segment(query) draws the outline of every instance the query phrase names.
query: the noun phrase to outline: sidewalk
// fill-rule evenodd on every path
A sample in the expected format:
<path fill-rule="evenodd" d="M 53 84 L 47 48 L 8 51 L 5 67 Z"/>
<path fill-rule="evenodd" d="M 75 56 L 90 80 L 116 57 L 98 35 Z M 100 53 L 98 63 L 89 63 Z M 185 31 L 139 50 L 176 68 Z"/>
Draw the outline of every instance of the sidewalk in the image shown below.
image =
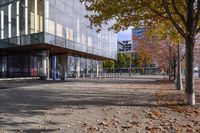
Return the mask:
<path fill-rule="evenodd" d="M 19 80 L 35 80 L 40 78 L 38 77 L 23 77 L 19 78 L 0 78 L 0 81 L 6 81 Z"/>
<path fill-rule="evenodd" d="M 1 86 L 0 93 L 0 131 L 7 133 L 25 132 L 30 133 L 52 132 L 53 133 L 90 133 L 94 132 L 117 133 L 137 133 L 153 132 L 157 133 L 176 132 L 200 132 L 200 88 L 196 88 L 197 102 L 197 106 L 193 107 L 184 106 L 184 91 L 179 91 L 175 90 L 174 84 L 162 79 L 159 80 L 155 79 L 71 79 L 66 82 L 53 82 L 37 80 L 31 82 L 27 81 L 0 81 Z M 198 81 L 198 86 L 200 85 L 200 81 Z"/>

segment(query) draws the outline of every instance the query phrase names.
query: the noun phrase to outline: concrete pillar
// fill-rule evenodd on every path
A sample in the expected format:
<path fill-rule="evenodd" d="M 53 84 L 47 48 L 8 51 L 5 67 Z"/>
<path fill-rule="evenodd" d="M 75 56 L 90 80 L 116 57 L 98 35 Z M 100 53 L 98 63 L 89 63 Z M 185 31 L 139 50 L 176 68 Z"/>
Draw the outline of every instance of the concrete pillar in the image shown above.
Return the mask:
<path fill-rule="evenodd" d="M 85 64 L 85 68 L 86 70 L 85 75 L 88 76 L 89 74 L 88 59 L 86 59 Z"/>
<path fill-rule="evenodd" d="M 90 74 L 92 75 L 90 75 L 92 79 L 94 76 L 93 77 L 94 69 L 94 64 L 93 60 L 90 60 L 91 70 Z"/>
<path fill-rule="evenodd" d="M 64 81 L 66 81 L 67 77 L 67 56 L 66 55 L 62 55 L 61 57 L 62 71 L 62 75 L 61 79 Z"/>
<path fill-rule="evenodd" d="M 44 79 L 46 77 L 47 73 L 47 62 L 46 57 L 42 57 L 42 70 L 41 75 Z"/>
<path fill-rule="evenodd" d="M 42 58 L 42 63 L 41 61 L 42 65 L 41 63 L 42 67 L 40 74 L 41 73 L 40 75 L 41 79 L 45 80 L 49 79 L 49 51 L 47 50 L 45 50 L 41 52 Z"/>
<path fill-rule="evenodd" d="M 96 69 L 97 74 L 96 72 L 97 79 L 99 76 L 99 70 L 100 72 L 99 66 L 99 62 L 95 63 L 97 64 Z"/>
<path fill-rule="evenodd" d="M 4 56 L 2 58 L 1 64 L 2 62 L 1 67 L 1 78 L 3 78 L 7 77 L 7 68 L 8 70 L 7 65 L 7 58 L 8 57 Z"/>
<path fill-rule="evenodd" d="M 80 60 L 77 56 L 76 61 L 76 78 L 80 78 Z"/>
<path fill-rule="evenodd" d="M 52 75 L 54 82 L 57 78 L 57 61 L 56 56 L 52 56 L 52 64 L 53 76 Z"/>
<path fill-rule="evenodd" d="M 87 72 L 87 66 L 86 65 L 87 61 L 85 60 L 88 60 L 84 58 L 83 60 L 84 60 L 83 66 L 84 64 L 83 68 L 84 72 L 83 70 L 83 78 L 82 76 L 83 80 L 86 76 Z"/>

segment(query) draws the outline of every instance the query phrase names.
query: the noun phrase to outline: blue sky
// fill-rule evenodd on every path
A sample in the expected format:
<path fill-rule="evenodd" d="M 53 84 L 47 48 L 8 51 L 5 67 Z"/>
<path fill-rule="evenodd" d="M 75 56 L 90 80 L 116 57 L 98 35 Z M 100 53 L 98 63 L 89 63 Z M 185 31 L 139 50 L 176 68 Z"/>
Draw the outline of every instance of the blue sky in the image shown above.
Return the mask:
<path fill-rule="evenodd" d="M 124 31 L 120 31 L 118 34 L 118 40 L 121 41 L 127 40 L 131 40 L 131 28 L 129 28 L 129 29 Z"/>

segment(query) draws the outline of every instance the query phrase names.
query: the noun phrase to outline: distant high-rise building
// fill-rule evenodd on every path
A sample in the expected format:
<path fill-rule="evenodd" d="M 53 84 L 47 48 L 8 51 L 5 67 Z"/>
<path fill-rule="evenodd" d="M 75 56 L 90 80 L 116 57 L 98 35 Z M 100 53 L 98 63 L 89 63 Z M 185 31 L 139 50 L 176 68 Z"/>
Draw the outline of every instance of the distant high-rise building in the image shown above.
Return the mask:
<path fill-rule="evenodd" d="M 133 29 L 132 30 L 132 41 L 133 47 L 138 43 L 138 39 L 141 39 L 145 37 L 145 28 L 135 28 Z"/>
<path fill-rule="evenodd" d="M 127 40 L 125 41 L 118 41 L 118 52 L 125 53 L 129 53 L 133 52 L 133 48 L 132 41 L 131 40 Z"/>
<path fill-rule="evenodd" d="M 121 52 L 125 51 L 124 50 L 124 46 L 125 47 L 124 43 L 120 41 L 116 42 L 119 43 L 117 45 L 118 49 L 118 53 Z"/>

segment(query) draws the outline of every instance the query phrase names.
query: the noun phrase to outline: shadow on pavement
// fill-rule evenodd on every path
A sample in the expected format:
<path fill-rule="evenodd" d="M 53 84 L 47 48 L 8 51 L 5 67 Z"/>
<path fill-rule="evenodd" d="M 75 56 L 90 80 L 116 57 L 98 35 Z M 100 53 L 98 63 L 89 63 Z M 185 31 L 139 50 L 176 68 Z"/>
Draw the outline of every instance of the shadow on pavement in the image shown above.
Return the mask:
<path fill-rule="evenodd" d="M 167 80 L 161 79 L 150 79 L 146 78 L 146 79 L 112 79 L 69 79 L 65 81 L 55 81 L 51 80 L 47 81 L 39 80 L 22 80 L 4 81 L 0 81 L 0 90 L 13 89 L 18 88 L 31 86 L 44 85 L 48 85 L 60 83 L 69 83 L 67 84 L 74 83 L 88 83 L 103 84 L 101 83 L 108 84 L 138 84 L 151 85 L 168 84 L 173 84 L 173 82 Z"/>
<path fill-rule="evenodd" d="M 158 104 L 156 99 L 155 92 L 151 92 L 133 91 L 126 90 L 126 91 L 115 90 L 114 92 L 108 91 L 106 89 L 102 90 L 100 87 L 99 89 L 87 90 L 81 89 L 77 90 L 72 88 L 62 89 L 57 88 L 56 85 L 58 83 L 62 83 L 63 82 L 41 81 L 14 81 L 10 82 L 1 82 L 0 93 L 0 114 L 5 114 L 10 116 L 25 117 L 31 117 L 35 115 L 45 115 L 45 111 L 54 109 L 59 108 L 71 108 L 77 110 L 82 110 L 92 106 L 100 107 L 103 106 L 134 106 L 141 107 L 139 106 L 146 107 L 167 107 L 172 106 L 172 104 L 166 103 L 162 104 Z M 35 123 L 20 123 L 14 122 L 10 119 L 6 119 L 0 115 L 0 126 L 17 126 L 24 125 L 37 124 Z M 113 82 L 108 80 L 98 81 L 90 81 L 92 80 L 84 81 L 85 80 L 79 81 L 70 81 L 66 82 L 66 84 L 74 82 L 78 84 L 79 82 L 88 83 L 106 84 L 115 83 L 119 83 L 117 82 L 123 83 L 121 80 Z M 131 81 L 127 81 L 128 83 L 133 84 L 154 84 L 165 83 L 170 83 L 166 81 Z M 50 129 L 46 130 L 36 129 L 30 129 L 23 132 L 33 133 L 48 132 L 54 132 L 58 129 Z M 44 88 L 46 89 L 37 89 L 37 86 L 42 85 L 53 85 L 56 86 L 52 89 Z M 180 106 L 184 106 L 184 103 L 181 101 L 173 105 Z M 30 85 L 33 89 L 25 89 L 27 88 L 20 89 L 23 87 L 28 87 Z M 176 94 L 169 95 L 176 100 Z M 61 113 L 56 115 L 62 115 Z M 139 87 L 135 89 L 140 89 Z"/>

